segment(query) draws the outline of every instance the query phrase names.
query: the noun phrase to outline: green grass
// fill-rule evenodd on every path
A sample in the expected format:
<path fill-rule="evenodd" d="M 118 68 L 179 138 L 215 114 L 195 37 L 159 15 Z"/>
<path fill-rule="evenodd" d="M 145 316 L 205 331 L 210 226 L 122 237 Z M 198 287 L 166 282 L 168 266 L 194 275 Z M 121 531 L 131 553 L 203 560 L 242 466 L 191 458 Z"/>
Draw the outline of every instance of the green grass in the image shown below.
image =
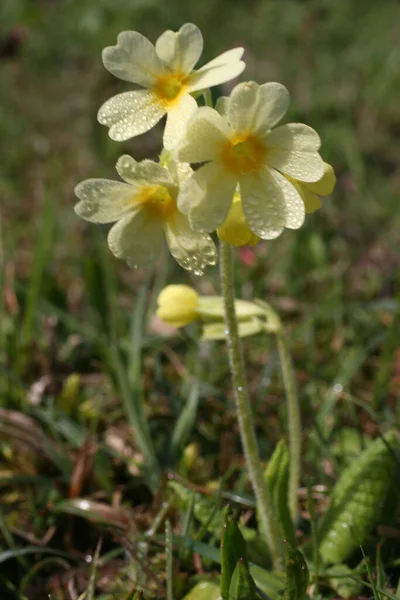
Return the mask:
<path fill-rule="evenodd" d="M 193 327 L 174 337 L 166 337 L 151 323 L 158 291 L 168 282 L 192 283 L 203 293 L 219 293 L 216 267 L 201 279 L 187 274 L 165 258 L 153 273 L 133 272 L 107 252 L 105 229 L 81 222 L 73 212 L 75 184 L 88 177 L 117 177 L 113 167 L 119 155 L 128 152 L 138 159 L 157 156 L 160 150 L 161 129 L 119 145 L 108 138 L 106 130 L 96 122 L 96 110 L 109 96 L 130 87 L 110 75 L 101 64 L 101 48 L 115 43 L 117 32 L 135 28 L 154 41 L 161 32 L 190 20 L 200 26 L 205 39 L 204 62 L 235 45 L 244 45 L 248 79 L 281 81 L 293 97 L 287 120 L 307 122 L 321 134 L 323 157 L 334 165 L 338 178 L 336 191 L 298 232 L 286 231 L 278 240 L 258 245 L 254 266 L 237 263 L 237 292 L 240 297 L 267 300 L 280 313 L 290 345 L 300 396 L 304 434 L 302 515 L 298 527 L 304 547 L 319 539 L 314 524 L 326 507 L 326 498 L 341 473 L 380 432 L 399 427 L 400 158 L 398 148 L 400 126 L 399 5 L 397 1 L 268 0 L 183 2 L 100 0 L 13 0 L 0 6 L 0 134 L 3 148 L 0 173 L 0 584 L 1 598 L 72 599 L 67 583 L 71 579 L 78 598 L 86 589 L 90 598 L 129 598 L 139 582 L 148 597 L 182 598 L 204 572 L 214 582 L 219 574 L 216 532 L 206 530 L 208 523 L 190 503 L 180 507 L 166 483 L 167 475 L 187 478 L 190 489 L 210 493 L 224 480 L 221 496 L 233 498 L 249 519 L 249 529 L 255 526 L 251 493 L 243 467 L 226 355 L 221 342 L 197 345 L 198 331 Z M 286 408 L 274 340 L 261 335 L 244 342 L 262 459 L 268 461 L 278 440 L 286 435 Z M 362 595 L 395 595 L 399 577 L 398 496 L 394 488 L 378 527 L 362 545 L 369 562 L 357 551 L 347 564 L 365 584 Z M 318 588 L 320 597 L 334 598 L 334 586 L 320 564 Z M 308 484 L 325 486 L 326 493 L 314 489 L 312 536 L 305 489 Z M 265 549 L 254 544 L 250 561 L 269 569 Z M 163 537 L 166 517 L 179 540 Z M 100 555 L 89 564 L 84 557 L 94 556 L 100 535 L 103 539 Z M 171 539 L 179 556 L 171 565 Z"/>

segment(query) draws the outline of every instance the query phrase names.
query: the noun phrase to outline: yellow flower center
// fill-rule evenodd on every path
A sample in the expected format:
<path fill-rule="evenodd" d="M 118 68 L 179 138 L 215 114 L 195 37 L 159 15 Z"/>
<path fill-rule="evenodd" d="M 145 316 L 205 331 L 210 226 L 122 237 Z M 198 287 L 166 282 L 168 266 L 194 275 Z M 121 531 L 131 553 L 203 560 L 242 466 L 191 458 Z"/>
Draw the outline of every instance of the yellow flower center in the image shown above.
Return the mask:
<path fill-rule="evenodd" d="M 141 190 L 137 201 L 142 204 L 146 204 L 146 210 L 150 211 L 153 216 L 166 220 L 177 212 L 176 200 L 172 197 L 170 190 L 166 187 L 161 185 L 154 185 L 152 186 L 144 186 Z"/>
<path fill-rule="evenodd" d="M 164 106 L 168 107 L 174 104 L 187 89 L 190 80 L 190 76 L 186 74 L 178 72 L 164 74 L 158 77 L 154 86 L 154 92 L 158 98 L 158 99 Z"/>
<path fill-rule="evenodd" d="M 238 175 L 250 173 L 259 171 L 265 161 L 267 149 L 264 143 L 257 136 L 250 134 L 235 134 L 228 142 L 224 144 L 221 150 L 221 160 L 226 169 L 231 172 Z"/>

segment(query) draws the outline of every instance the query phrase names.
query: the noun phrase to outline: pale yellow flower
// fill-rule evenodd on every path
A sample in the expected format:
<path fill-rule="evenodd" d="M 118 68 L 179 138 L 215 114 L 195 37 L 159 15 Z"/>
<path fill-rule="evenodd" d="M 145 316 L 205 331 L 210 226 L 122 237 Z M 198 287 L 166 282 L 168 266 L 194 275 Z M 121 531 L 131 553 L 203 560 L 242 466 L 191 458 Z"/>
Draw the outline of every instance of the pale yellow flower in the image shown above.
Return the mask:
<path fill-rule="evenodd" d="M 190 166 L 170 161 L 167 167 L 147 159 L 139 163 L 127 154 L 118 159 L 116 167 L 117 171 L 124 182 L 101 179 L 89 179 L 82 182 L 74 189 L 80 201 L 75 207 L 76 213 L 88 221 L 96 223 L 115 223 L 108 234 L 108 244 L 115 256 L 125 260 L 133 268 L 146 268 L 152 266 L 161 254 L 165 240 L 172 255 L 182 267 L 199 275 L 203 274 L 204 267 L 216 264 L 217 256 L 216 248 L 209 235 L 192 231 L 186 216 L 179 212 L 176 202 L 180 184 L 191 175 Z"/>
<path fill-rule="evenodd" d="M 304 202 L 306 213 L 312 213 L 321 208 L 321 202 L 320 197 L 329 195 L 332 193 L 336 183 L 336 177 L 332 166 L 327 163 L 324 163 L 324 173 L 322 177 L 319 181 L 311 183 L 302 182 L 288 176 L 287 179 L 295 186 Z"/>
<path fill-rule="evenodd" d="M 178 199 L 179 209 L 187 215 L 194 230 L 210 232 L 220 227 L 226 218 L 231 207 L 235 190 L 238 183 L 244 213 L 251 232 L 263 239 L 273 239 L 280 235 L 284 227 L 296 229 L 303 224 L 305 213 L 304 204 L 298 190 L 284 175 L 288 175 L 303 182 L 311 183 L 320 180 L 324 172 L 324 164 L 318 152 L 320 145 L 320 138 L 313 129 L 303 124 L 293 123 L 273 128 L 286 112 L 289 102 L 289 94 L 285 87 L 278 83 L 269 83 L 259 86 L 254 81 L 236 85 L 229 98 L 221 98 L 217 106 L 218 111 L 208 107 L 202 107 L 191 117 L 184 137 L 178 145 L 176 155 L 179 160 L 194 163 L 207 163 L 197 170 L 181 189 Z"/>
<path fill-rule="evenodd" d="M 171 150 L 184 132 L 187 121 L 197 108 L 197 103 L 191 94 L 225 82 L 238 76 L 246 66 L 241 60 L 243 49 L 237 48 L 227 51 L 197 70 L 193 69 L 199 59 L 203 49 L 203 39 L 200 31 L 194 24 L 186 23 L 178 32 L 166 31 L 159 37 L 155 45 L 138 32 L 130 31 L 122 32 L 118 37 L 118 45 L 105 48 L 103 52 L 103 63 L 110 72 L 119 78 L 139 85 L 145 89 L 125 92 L 111 98 L 99 109 L 98 121 L 110 128 L 109 136 L 116 141 L 123 141 L 148 131 L 167 113 L 167 120 L 164 132 L 164 147 Z"/>
<path fill-rule="evenodd" d="M 234 247 L 238 247 L 246 245 L 253 246 L 260 242 L 260 238 L 251 231 L 245 217 L 239 192 L 237 191 L 234 196 L 233 201 L 228 214 L 225 220 L 217 230 L 217 234 L 219 239 Z"/>

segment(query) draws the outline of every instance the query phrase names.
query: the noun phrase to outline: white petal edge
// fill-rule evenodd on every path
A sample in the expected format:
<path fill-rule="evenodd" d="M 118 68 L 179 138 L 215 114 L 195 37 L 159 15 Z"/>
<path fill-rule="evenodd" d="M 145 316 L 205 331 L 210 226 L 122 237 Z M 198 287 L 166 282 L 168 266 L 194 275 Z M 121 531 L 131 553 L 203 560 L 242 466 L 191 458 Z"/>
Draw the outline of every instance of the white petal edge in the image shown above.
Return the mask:
<path fill-rule="evenodd" d="M 102 105 L 98 112 L 98 121 L 102 124 L 110 128 L 109 135 L 114 141 L 124 141 L 148 131 L 157 124 L 159 120 L 163 117 L 166 111 L 157 101 L 155 94 L 146 90 L 136 90 L 138 91 L 125 92 L 117 95 L 111 98 Z"/>
<path fill-rule="evenodd" d="M 88 179 L 78 184 L 75 188 L 75 193 L 80 200 L 74 208 L 77 215 L 90 222 L 97 223 L 110 223 L 118 220 L 135 209 L 135 202 L 136 188 L 126 183 L 104 179 Z"/>
<path fill-rule="evenodd" d="M 125 31 L 118 35 L 117 45 L 107 47 L 103 50 L 102 57 L 105 68 L 118 78 L 139 84 L 144 87 L 151 87 L 154 83 L 156 76 L 165 73 L 166 69 L 163 63 L 157 55 L 154 45 L 140 33 L 133 31 Z"/>
<path fill-rule="evenodd" d="M 146 159 L 140 162 L 137 161 L 129 155 L 123 155 L 117 160 L 116 169 L 120 177 L 132 185 L 138 186 L 149 185 L 163 185 L 169 187 L 175 186 L 175 182 L 168 169 L 160 164 L 148 159 Z"/>
<path fill-rule="evenodd" d="M 197 110 L 198 106 L 196 100 L 189 94 L 184 94 L 177 104 L 173 105 L 171 109 L 168 110 L 166 125 L 164 130 L 163 141 L 165 149 L 169 150 L 173 150 L 186 132 L 188 122 Z"/>
<path fill-rule="evenodd" d="M 320 145 L 320 139 L 318 135 L 312 128 L 300 123 L 291 123 L 277 128 L 270 132 L 265 138 L 268 149 L 268 155 L 267 157 L 268 165 L 280 171 L 305 182 L 315 182 L 321 179 L 324 173 L 324 163 L 318 152 Z"/>
<path fill-rule="evenodd" d="M 143 269 L 152 267 L 158 259 L 162 249 L 164 238 L 163 224 L 160 221 L 150 217 L 145 209 L 140 208 L 133 214 L 125 217 L 116 223 L 109 232 L 108 237 L 108 244 L 111 251 L 117 258 L 124 259 L 131 268 Z"/>
<path fill-rule="evenodd" d="M 202 107 L 197 110 L 189 121 L 187 126 L 186 135 L 176 149 L 176 156 L 180 162 L 185 162 L 194 163 L 218 159 L 220 151 L 221 144 L 227 141 L 232 132 L 228 125 L 220 115 L 214 109 L 207 107 Z"/>
<path fill-rule="evenodd" d="M 177 212 L 173 220 L 169 221 L 165 229 L 165 233 L 170 252 L 181 267 L 198 275 L 203 275 L 205 267 L 216 264 L 217 260 L 217 251 L 214 243 L 209 235 L 203 233 L 195 232 L 191 229 L 187 216 Z"/>
<path fill-rule="evenodd" d="M 165 31 L 158 39 L 155 46 L 156 51 L 158 55 L 168 66 L 172 71 L 179 71 L 183 73 L 189 73 L 200 58 L 203 50 L 203 37 L 198 27 L 191 23 L 186 23 L 176 32 L 169 30 Z"/>
<path fill-rule="evenodd" d="M 227 174 L 217 165 L 210 163 L 198 169 L 182 188 L 178 196 L 177 204 L 180 211 L 189 216 L 189 221 L 193 230 L 201 232 L 211 232 L 217 229 L 224 221 L 228 213 L 232 203 L 237 181 L 235 178 Z"/>

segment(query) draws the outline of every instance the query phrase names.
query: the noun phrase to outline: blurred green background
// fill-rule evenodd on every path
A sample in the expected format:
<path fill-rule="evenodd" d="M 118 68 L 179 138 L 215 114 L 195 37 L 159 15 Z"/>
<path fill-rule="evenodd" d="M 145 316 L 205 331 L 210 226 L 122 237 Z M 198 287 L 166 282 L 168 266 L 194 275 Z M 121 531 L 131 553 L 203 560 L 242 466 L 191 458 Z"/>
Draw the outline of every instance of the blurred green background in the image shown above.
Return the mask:
<path fill-rule="evenodd" d="M 292 101 L 286 121 L 303 121 L 317 130 L 322 139 L 322 157 L 334 166 L 339 181 L 332 197 L 323 200 L 323 209 L 308 217 L 301 231 L 285 231 L 277 241 L 260 243 L 248 265 L 242 256 L 237 265 L 237 294 L 244 298 L 258 297 L 270 302 L 281 313 L 289 338 L 298 380 L 305 427 L 305 470 L 318 482 L 331 482 L 338 464 L 344 464 L 359 446 L 359 440 L 340 455 L 344 429 L 372 435 L 386 424 L 399 424 L 400 343 L 399 274 L 400 258 L 400 2 L 393 0 L 201 0 L 8 0 L 0 5 L 0 256 L 2 299 L 0 306 L 0 406 L 34 416 L 66 448 L 65 455 L 95 431 L 107 448 L 109 430 L 119 423 L 118 435 L 130 444 L 120 400 L 126 391 L 120 370 L 127 372 L 128 383 L 144 396 L 155 445 L 160 454 L 187 396 L 196 357 L 196 332 L 190 330 L 178 338 L 166 338 L 152 319 L 157 292 L 165 283 L 186 282 L 206 293 L 219 293 L 216 267 L 200 279 L 184 272 L 165 256 L 154 273 L 132 272 L 106 249 L 106 229 L 82 222 L 74 215 L 74 185 L 88 177 L 117 178 L 114 166 L 120 154 L 129 153 L 137 159 L 157 156 L 161 149 L 161 128 L 122 144 L 111 141 L 96 120 L 98 107 L 111 96 L 130 87 L 107 72 L 101 62 L 101 48 L 115 44 L 119 31 L 136 29 L 153 41 L 166 29 L 177 30 L 184 22 L 194 22 L 202 31 L 206 47 L 199 66 L 227 49 L 244 45 L 247 68 L 240 80 L 279 81 L 288 87 Z M 202 480 L 220 475 L 227 466 L 226 446 L 240 453 L 229 385 L 227 359 L 219 344 L 210 344 L 202 359 L 207 376 L 200 388 L 200 414 L 194 436 L 205 459 Z M 246 340 L 251 390 L 257 410 L 262 452 L 265 459 L 285 429 L 285 413 L 275 351 L 268 339 Z M 0 443 L 2 471 L 40 474 L 40 465 L 15 460 L 15 446 Z M 102 470 L 90 489 L 110 493 L 119 477 L 103 456 Z M 48 501 L 46 494 L 35 502 L 37 531 L 44 527 L 40 510 Z M 212 93 L 228 93 L 232 83 Z M 117 355 L 107 353 L 106 347 L 117 348 Z M 17 510 L 16 521 L 25 518 Z"/>

